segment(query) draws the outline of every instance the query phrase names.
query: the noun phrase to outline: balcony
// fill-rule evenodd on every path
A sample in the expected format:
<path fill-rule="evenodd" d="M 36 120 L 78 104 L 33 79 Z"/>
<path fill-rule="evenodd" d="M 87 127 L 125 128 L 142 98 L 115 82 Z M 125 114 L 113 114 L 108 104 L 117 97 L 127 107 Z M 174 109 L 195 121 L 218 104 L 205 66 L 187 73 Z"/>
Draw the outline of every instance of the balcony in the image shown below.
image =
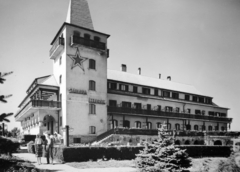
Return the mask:
<path fill-rule="evenodd" d="M 50 50 L 50 59 L 54 59 L 63 51 L 64 47 L 64 38 L 60 37 L 57 39 L 56 40 L 53 45 L 51 49 Z"/>
<path fill-rule="evenodd" d="M 105 43 L 100 42 L 88 39 L 83 38 L 78 36 L 71 36 L 71 40 L 70 45 L 73 46 L 83 45 L 84 46 L 98 49 L 100 50 L 104 50 L 104 51 L 106 50 L 106 46 Z"/>
<path fill-rule="evenodd" d="M 40 109 L 53 110 L 60 110 L 61 108 L 61 102 L 54 101 L 38 100 L 31 100 L 23 106 L 16 114 L 15 117 L 17 121 L 19 121 L 28 116 L 36 111 Z"/>
<path fill-rule="evenodd" d="M 108 114 L 112 114 L 129 115 L 134 115 L 138 116 L 140 115 L 149 116 L 153 116 L 165 118 L 169 118 L 186 119 L 193 119 L 210 121 L 219 122 L 225 122 L 229 123 L 232 122 L 232 118 L 217 117 L 198 115 L 189 114 L 183 113 L 171 112 L 152 110 L 138 109 L 132 108 L 114 107 L 108 106 Z"/>

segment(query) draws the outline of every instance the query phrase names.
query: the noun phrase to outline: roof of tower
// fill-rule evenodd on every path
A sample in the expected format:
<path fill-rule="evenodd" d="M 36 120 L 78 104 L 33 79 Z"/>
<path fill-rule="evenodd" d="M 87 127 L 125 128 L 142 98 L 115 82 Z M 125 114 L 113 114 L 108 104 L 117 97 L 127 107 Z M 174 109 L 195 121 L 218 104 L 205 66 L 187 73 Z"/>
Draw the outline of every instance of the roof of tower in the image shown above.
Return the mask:
<path fill-rule="evenodd" d="M 189 93 L 197 95 L 203 95 L 202 93 L 197 90 L 194 86 L 180 83 L 175 82 L 171 81 L 153 78 L 140 75 L 133 74 L 125 72 L 120 71 L 110 70 L 108 68 L 107 74 L 107 78 L 110 80 L 114 80 L 122 82 L 130 83 L 138 85 L 148 86 L 152 87 L 165 89 L 168 90 L 177 91 L 185 93 Z M 209 97 L 211 96 L 206 96 Z"/>
<path fill-rule="evenodd" d="M 90 12 L 87 0 L 70 0 L 69 5 L 66 21 L 68 23 L 93 30 L 94 30 L 93 23 L 92 21 Z"/>

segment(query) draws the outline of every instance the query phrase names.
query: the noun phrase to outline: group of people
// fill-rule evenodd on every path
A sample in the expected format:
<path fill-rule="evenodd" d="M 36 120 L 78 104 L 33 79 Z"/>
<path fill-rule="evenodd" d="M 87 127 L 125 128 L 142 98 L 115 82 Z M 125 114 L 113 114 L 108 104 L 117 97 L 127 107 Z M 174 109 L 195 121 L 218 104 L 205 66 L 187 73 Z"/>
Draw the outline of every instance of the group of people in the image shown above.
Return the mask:
<path fill-rule="evenodd" d="M 51 135 L 48 133 L 44 133 L 45 137 L 44 141 L 39 134 L 37 136 L 36 134 L 35 145 L 35 149 L 38 165 L 42 164 L 41 163 L 41 157 L 46 157 L 47 163 L 48 164 L 49 164 L 51 159 L 51 164 L 53 164 L 53 147 L 56 139 L 55 139 L 53 135 Z M 57 133 L 53 134 L 56 135 L 57 135 Z"/>

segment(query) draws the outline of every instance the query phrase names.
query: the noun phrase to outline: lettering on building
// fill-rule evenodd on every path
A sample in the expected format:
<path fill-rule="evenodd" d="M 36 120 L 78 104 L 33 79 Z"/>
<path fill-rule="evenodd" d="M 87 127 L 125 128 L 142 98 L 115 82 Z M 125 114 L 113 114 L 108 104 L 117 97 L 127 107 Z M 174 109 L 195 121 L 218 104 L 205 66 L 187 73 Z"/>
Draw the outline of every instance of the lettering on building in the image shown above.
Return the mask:
<path fill-rule="evenodd" d="M 87 92 L 84 90 L 77 89 L 71 88 L 69 89 L 69 93 L 80 94 L 87 95 Z"/>
<path fill-rule="evenodd" d="M 105 100 L 101 100 L 90 98 L 89 99 L 89 103 L 101 104 L 105 104 Z"/>

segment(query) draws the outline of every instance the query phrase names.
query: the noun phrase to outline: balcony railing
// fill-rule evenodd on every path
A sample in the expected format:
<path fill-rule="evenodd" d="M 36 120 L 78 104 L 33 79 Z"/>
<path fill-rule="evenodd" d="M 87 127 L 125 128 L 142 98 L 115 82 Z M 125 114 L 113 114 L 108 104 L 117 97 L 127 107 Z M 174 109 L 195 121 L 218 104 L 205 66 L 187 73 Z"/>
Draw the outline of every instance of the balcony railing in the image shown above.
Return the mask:
<path fill-rule="evenodd" d="M 50 52 L 50 58 L 52 59 L 56 58 L 57 55 L 63 50 L 64 44 L 64 38 L 63 37 L 59 37 L 58 40 L 57 38 L 52 47 L 52 49 L 51 47 L 49 54 Z"/>
<path fill-rule="evenodd" d="M 90 47 L 102 50 L 106 50 L 106 46 L 105 43 L 104 43 L 97 41 L 92 40 L 83 38 L 78 36 L 71 36 L 71 46 L 82 45 L 87 46 L 85 47 Z"/>
<path fill-rule="evenodd" d="M 24 106 L 16 113 L 15 118 L 20 118 L 18 117 L 21 113 L 23 114 L 19 116 L 22 116 L 24 114 L 30 109 L 34 108 L 34 109 L 38 108 L 59 109 L 61 108 L 61 102 L 53 101 L 37 100 L 30 100 L 29 102 L 24 105 L 26 106 Z"/>
<path fill-rule="evenodd" d="M 138 109 L 132 108 L 114 107 L 108 106 L 108 113 L 124 114 L 135 115 L 157 116 L 162 117 L 171 118 L 196 119 L 203 120 L 216 121 L 227 122 L 231 122 L 232 120 L 232 118 L 217 117 L 198 115 L 191 114 L 172 112 L 160 111 L 156 110 L 152 110 Z"/>

